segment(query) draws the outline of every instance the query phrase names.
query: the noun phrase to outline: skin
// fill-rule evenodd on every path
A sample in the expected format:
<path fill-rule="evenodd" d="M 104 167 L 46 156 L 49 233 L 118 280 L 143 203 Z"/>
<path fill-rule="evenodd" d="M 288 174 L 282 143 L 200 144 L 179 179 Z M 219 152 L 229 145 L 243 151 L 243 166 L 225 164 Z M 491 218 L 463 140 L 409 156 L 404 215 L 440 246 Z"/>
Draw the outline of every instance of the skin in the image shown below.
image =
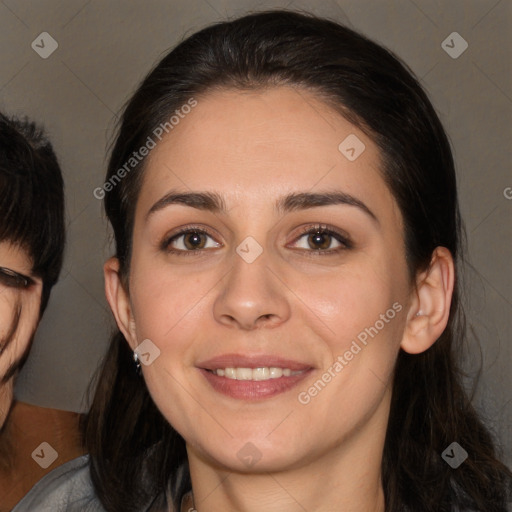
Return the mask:
<path fill-rule="evenodd" d="M 12 365 L 19 360 L 28 348 L 38 323 L 42 288 L 42 280 L 32 274 L 32 262 L 27 252 L 16 245 L 2 240 L 0 244 L 0 266 L 4 267 L 29 277 L 35 282 L 27 288 L 16 288 L 7 286 L 0 280 L 0 346 L 6 344 L 6 338 L 16 313 L 17 305 L 21 305 L 21 314 L 18 326 L 11 341 L 0 354 L 0 382 L 2 382 Z M 8 381 L 0 385 L 0 429 L 4 423 L 12 403 L 13 393 L 14 375 Z"/>
<path fill-rule="evenodd" d="M 36 406 L 18 401 L 14 401 L 0 437 L 0 493 L 2 497 L 0 505 L 0 512 L 9 512 L 40 479 L 60 465 L 79 456 L 84 453 L 79 427 L 80 415 L 72 412 Z M 36 463 L 32 456 L 33 450 L 43 442 L 47 442 L 58 453 L 58 457 L 49 467 L 45 468 Z"/>
<path fill-rule="evenodd" d="M 144 379 L 158 408 L 186 441 L 197 511 L 207 511 L 384 511 L 384 499 L 380 470 L 390 402 L 393 370 L 399 348 L 414 354 L 424 351 L 434 343 L 446 326 L 454 281 L 453 260 L 445 248 L 435 249 L 430 268 L 410 282 L 405 259 L 402 216 L 379 172 L 381 157 L 373 140 L 308 92 L 281 87 L 251 92 L 217 91 L 200 98 L 192 112 L 151 152 L 136 209 L 130 270 L 127 280 L 120 278 L 118 261 L 113 257 L 105 264 L 106 294 L 118 323 L 132 349 L 149 338 L 162 353 L 150 366 L 143 366 Z M 307 363 L 313 369 L 306 379 L 289 391 L 260 401 L 245 401 L 224 396 L 213 390 L 196 366 L 200 362 L 225 353 L 270 354 Z M 374 325 L 396 302 L 403 308 L 307 405 L 298 401 L 299 392 L 307 391 L 366 328 Z M 276 201 L 289 193 L 326 192 L 336 190 L 351 194 L 373 211 L 376 220 L 356 206 L 338 204 L 280 213 L 273 208 Z M 224 198 L 226 213 L 201 210 L 174 203 L 148 216 L 152 206 L 169 192 L 214 191 Z M 172 254 L 169 249 L 186 250 L 183 236 L 161 247 L 182 225 L 208 229 L 213 237 L 205 236 L 203 249 L 187 255 Z M 352 246 L 334 253 L 343 244 L 327 236 L 327 254 L 319 254 L 318 245 L 302 230 L 320 223 L 348 233 Z M 365 143 L 365 150 L 353 163 L 343 156 L 337 146 L 351 133 Z M 264 251 L 253 263 L 247 263 L 235 250 L 248 235 L 254 238 Z M 250 441 L 261 458 L 249 467 L 237 454 Z"/>

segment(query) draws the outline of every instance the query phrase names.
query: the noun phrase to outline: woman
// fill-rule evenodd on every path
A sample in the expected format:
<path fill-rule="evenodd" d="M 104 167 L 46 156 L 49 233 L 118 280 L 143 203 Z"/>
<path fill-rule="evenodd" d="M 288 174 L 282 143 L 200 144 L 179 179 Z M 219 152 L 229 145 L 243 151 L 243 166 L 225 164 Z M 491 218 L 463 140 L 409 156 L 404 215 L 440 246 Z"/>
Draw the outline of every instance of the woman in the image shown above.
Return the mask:
<path fill-rule="evenodd" d="M 454 167 L 448 140 L 429 100 L 409 71 L 391 53 L 352 31 L 325 19 L 276 10 L 213 25 L 184 40 L 151 71 L 125 109 L 102 192 L 116 241 L 116 255 L 105 264 L 106 294 L 118 325 L 100 375 L 87 429 L 93 482 L 106 510 L 377 511 L 505 511 L 510 497 L 511 473 L 496 457 L 492 439 L 463 392 L 455 358 L 465 337 L 458 296 L 457 271 L 461 257 L 461 232 Z"/>

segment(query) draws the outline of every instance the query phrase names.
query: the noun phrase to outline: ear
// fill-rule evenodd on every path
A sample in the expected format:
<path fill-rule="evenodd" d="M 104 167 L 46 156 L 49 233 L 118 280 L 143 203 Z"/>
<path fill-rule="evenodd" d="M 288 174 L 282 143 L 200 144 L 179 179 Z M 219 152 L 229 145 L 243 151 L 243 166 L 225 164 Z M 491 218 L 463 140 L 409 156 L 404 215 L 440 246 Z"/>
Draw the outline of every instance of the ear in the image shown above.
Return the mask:
<path fill-rule="evenodd" d="M 453 258 L 449 250 L 443 247 L 437 247 L 434 251 L 428 269 L 417 276 L 413 296 L 409 310 L 403 337 L 400 345 L 403 350 L 411 354 L 417 354 L 425 351 L 433 345 L 442 334 L 448 322 L 455 278 L 455 274 Z"/>
<path fill-rule="evenodd" d="M 119 328 L 130 345 L 134 350 L 137 345 L 136 338 L 136 328 L 129 296 L 123 285 L 119 271 L 120 265 L 118 259 L 113 257 L 108 260 L 104 265 L 104 269 L 105 289 L 106 297 Z"/>

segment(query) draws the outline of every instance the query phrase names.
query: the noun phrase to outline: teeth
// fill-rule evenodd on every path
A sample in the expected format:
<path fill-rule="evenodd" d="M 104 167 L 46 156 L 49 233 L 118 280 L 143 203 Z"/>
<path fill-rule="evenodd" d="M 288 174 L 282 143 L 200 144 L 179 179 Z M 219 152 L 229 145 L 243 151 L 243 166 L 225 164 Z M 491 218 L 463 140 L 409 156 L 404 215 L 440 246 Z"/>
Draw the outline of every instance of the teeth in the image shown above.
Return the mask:
<path fill-rule="evenodd" d="M 261 367 L 263 368 L 257 368 L 252 370 L 252 374 L 253 380 L 268 380 L 270 376 L 270 369 L 266 367 Z"/>
<path fill-rule="evenodd" d="M 252 380 L 252 376 L 253 372 L 252 369 L 246 368 L 237 368 L 236 371 L 236 379 L 239 380 Z"/>
<path fill-rule="evenodd" d="M 278 378 L 282 376 L 283 374 L 283 372 L 281 368 L 277 368 L 274 367 L 270 368 L 269 369 L 270 378 Z"/>
<path fill-rule="evenodd" d="M 303 371 L 293 371 L 289 368 L 269 367 L 260 367 L 255 369 L 247 368 L 229 368 L 212 370 L 213 373 L 219 376 L 235 380 L 245 380 L 260 381 L 280 378 L 284 376 L 287 377 L 303 373 Z"/>

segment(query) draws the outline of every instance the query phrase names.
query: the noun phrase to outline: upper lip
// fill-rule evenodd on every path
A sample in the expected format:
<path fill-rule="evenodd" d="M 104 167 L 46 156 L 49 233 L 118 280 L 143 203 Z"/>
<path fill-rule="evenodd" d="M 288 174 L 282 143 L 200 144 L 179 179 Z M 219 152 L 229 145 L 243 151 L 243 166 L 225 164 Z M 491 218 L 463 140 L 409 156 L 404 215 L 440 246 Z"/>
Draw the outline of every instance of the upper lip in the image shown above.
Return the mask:
<path fill-rule="evenodd" d="M 197 367 L 208 370 L 214 370 L 226 368 L 257 368 L 268 367 L 287 368 L 293 371 L 309 370 L 313 367 L 308 364 L 293 360 L 271 355 L 257 355 L 223 354 L 207 360 L 197 363 Z"/>

